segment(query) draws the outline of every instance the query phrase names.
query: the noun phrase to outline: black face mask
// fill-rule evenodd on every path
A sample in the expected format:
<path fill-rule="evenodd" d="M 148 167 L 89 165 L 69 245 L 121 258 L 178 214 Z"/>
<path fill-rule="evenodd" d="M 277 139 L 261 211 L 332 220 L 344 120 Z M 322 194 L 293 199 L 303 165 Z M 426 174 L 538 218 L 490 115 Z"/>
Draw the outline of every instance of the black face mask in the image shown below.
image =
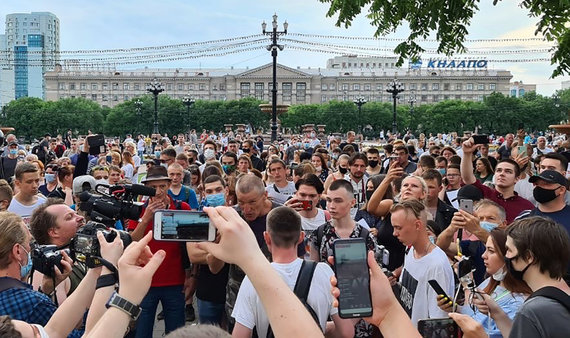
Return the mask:
<path fill-rule="evenodd" d="M 378 165 L 379 161 L 377 160 L 369 160 L 368 163 L 371 168 L 375 168 Z"/>
<path fill-rule="evenodd" d="M 241 149 L 243 153 L 250 153 L 250 148 L 243 148 Z"/>
<path fill-rule="evenodd" d="M 348 172 L 348 168 L 344 168 L 339 166 L 338 170 L 339 170 L 340 173 L 344 175 L 345 174 Z"/>
<path fill-rule="evenodd" d="M 189 164 L 193 164 L 194 162 L 194 158 L 189 158 L 188 160 Z"/>
<path fill-rule="evenodd" d="M 536 186 L 533 191 L 533 196 L 538 203 L 547 203 L 553 200 L 557 197 L 556 193 L 556 189 L 551 189 L 553 190 L 546 189 L 539 186 Z"/>
<path fill-rule="evenodd" d="M 366 200 L 369 201 L 374 192 L 373 190 L 367 190 L 366 193 Z"/>
<path fill-rule="evenodd" d="M 510 258 L 504 257 L 506 267 L 509 272 L 516 280 L 523 281 L 524 274 L 530 266 L 530 264 L 525 267 L 522 271 L 515 270 L 512 264 L 512 260 L 516 260 L 519 256 L 515 256 L 515 257 Z"/>

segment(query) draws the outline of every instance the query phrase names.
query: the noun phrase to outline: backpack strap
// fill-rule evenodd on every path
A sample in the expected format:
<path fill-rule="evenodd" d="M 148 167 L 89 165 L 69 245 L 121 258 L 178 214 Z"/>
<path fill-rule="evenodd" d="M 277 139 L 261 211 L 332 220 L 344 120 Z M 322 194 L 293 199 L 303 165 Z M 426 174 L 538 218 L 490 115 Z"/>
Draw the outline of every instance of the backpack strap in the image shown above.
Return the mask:
<path fill-rule="evenodd" d="M 307 309 L 319 327 L 320 327 L 319 319 L 316 313 L 312 308 L 307 302 L 309 292 L 313 275 L 318 263 L 313 261 L 303 260 L 295 285 L 294 290 L 295 294 Z M 269 325 L 266 337 L 269 338 L 273 338 L 275 337 L 271 327 L 271 325 Z"/>
<path fill-rule="evenodd" d="M 2 277 L 4 278 L 0 278 L 0 292 L 13 288 L 22 289 L 26 288 L 24 284 L 18 280 L 10 277 Z"/>
<path fill-rule="evenodd" d="M 563 291 L 558 288 L 550 286 L 546 286 L 536 291 L 529 296 L 527 300 L 535 297 L 540 296 L 551 299 L 556 301 L 562 305 L 566 308 L 569 313 L 570 311 L 570 296 Z"/>
<path fill-rule="evenodd" d="M 328 225 L 328 220 L 327 222 L 318 227 L 316 231 L 317 233 L 317 237 L 316 246 L 319 251 L 322 243 L 322 240 L 324 236 L 324 229 L 326 225 L 327 223 Z"/>

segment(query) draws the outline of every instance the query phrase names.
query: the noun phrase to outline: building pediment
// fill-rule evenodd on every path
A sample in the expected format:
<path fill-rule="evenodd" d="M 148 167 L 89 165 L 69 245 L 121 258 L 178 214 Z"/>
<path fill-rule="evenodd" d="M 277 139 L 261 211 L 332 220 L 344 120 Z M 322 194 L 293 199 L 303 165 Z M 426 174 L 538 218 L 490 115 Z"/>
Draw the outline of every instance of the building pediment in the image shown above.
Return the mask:
<path fill-rule="evenodd" d="M 251 69 L 236 75 L 237 78 L 271 78 L 273 73 L 272 68 L 272 64 L 271 63 L 252 69 Z M 312 75 L 299 70 L 278 64 L 277 65 L 277 78 L 310 78 Z"/>

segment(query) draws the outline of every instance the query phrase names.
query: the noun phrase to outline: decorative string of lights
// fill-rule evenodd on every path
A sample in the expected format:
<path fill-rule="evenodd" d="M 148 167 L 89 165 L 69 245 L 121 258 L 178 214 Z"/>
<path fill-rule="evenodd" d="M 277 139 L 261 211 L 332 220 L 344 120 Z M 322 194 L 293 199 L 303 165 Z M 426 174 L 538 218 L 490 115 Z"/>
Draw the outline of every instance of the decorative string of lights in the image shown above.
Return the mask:
<path fill-rule="evenodd" d="M 290 36 L 306 37 L 322 39 L 332 39 L 355 40 L 384 41 L 400 42 L 407 41 L 407 39 L 403 38 L 367 37 L 346 36 L 330 35 L 309 34 L 305 33 L 289 33 Z M 465 42 L 511 42 L 534 41 L 546 41 L 545 39 L 536 37 L 531 37 L 527 38 L 514 38 L 492 39 L 466 39 Z M 420 39 L 422 40 L 417 40 L 417 42 L 440 42 L 435 39 Z"/>

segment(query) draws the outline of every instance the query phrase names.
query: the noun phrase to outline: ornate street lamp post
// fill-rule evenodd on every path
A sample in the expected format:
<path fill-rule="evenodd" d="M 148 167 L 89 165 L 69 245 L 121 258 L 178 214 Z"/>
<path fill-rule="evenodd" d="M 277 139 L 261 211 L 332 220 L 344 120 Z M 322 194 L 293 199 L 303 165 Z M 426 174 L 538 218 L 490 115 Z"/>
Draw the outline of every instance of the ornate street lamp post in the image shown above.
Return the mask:
<path fill-rule="evenodd" d="M 361 110 L 362 106 L 366 103 L 367 103 L 367 100 L 361 96 L 357 98 L 352 101 L 357 105 L 358 109 L 358 130 L 359 134 L 362 133 L 362 129 Z"/>
<path fill-rule="evenodd" d="M 277 121 L 277 58 L 278 50 L 283 50 L 283 45 L 279 45 L 277 42 L 279 36 L 288 34 L 287 33 L 288 24 L 286 20 L 283 24 L 284 30 L 282 31 L 277 31 L 278 24 L 277 23 L 277 15 L 273 14 L 272 29 L 271 31 L 266 31 L 267 25 L 264 21 L 262 24 L 262 33 L 271 37 L 271 45 L 267 46 L 267 50 L 271 51 L 271 53 L 273 60 L 273 69 L 272 90 L 272 94 L 271 137 L 271 141 L 275 142 L 277 138 L 277 130 L 278 128 Z"/>
<path fill-rule="evenodd" d="M 393 115 L 392 134 L 395 135 L 397 134 L 397 129 L 396 110 L 397 100 L 398 94 L 404 91 L 403 85 L 396 80 L 398 79 L 395 79 L 387 85 L 387 89 L 386 90 L 387 92 L 392 94 L 393 102 Z"/>
<path fill-rule="evenodd" d="M 192 98 L 187 96 L 182 99 L 182 103 L 187 107 L 187 115 L 186 117 L 188 122 L 186 125 L 187 129 L 189 129 L 190 119 L 190 108 L 195 102 L 196 101 Z"/>
<path fill-rule="evenodd" d="M 158 121 L 158 97 L 159 93 L 163 92 L 164 90 L 161 83 L 156 79 L 153 79 L 153 82 L 148 84 L 146 90 L 154 95 L 154 117 L 153 130 L 153 134 L 159 134 Z"/>

